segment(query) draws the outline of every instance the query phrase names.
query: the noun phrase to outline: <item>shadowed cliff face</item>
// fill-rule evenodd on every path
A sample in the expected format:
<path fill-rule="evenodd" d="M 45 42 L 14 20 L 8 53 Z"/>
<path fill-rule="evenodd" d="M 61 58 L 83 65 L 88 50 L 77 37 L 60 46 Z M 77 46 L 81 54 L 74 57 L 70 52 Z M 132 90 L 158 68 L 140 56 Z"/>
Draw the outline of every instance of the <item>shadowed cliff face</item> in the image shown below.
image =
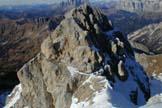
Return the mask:
<path fill-rule="evenodd" d="M 129 104 L 132 108 L 139 105 L 143 105 L 147 101 L 150 96 L 149 80 L 142 68 L 135 60 L 134 56 L 134 52 L 126 37 L 121 32 L 116 30 L 112 27 L 111 23 L 103 13 L 99 9 L 93 8 L 88 5 L 83 5 L 79 7 L 74 9 L 73 9 L 65 15 L 65 18 L 50 36 L 45 39 L 41 45 L 41 50 L 39 54 L 34 58 L 27 63 L 19 70 L 18 75 L 21 84 L 14 89 L 19 89 L 13 91 L 13 96 L 8 98 L 7 107 L 15 106 L 17 108 L 26 107 L 33 108 L 77 108 L 81 107 L 86 108 L 103 108 L 119 106 L 125 107 L 123 103 L 118 100 L 114 101 L 113 97 L 119 96 Z M 15 93 L 18 94 L 18 99 L 14 95 Z M 12 101 L 16 98 L 16 101 Z M 103 102 L 105 104 L 99 104 Z M 102 101 L 99 99 L 102 98 Z"/>

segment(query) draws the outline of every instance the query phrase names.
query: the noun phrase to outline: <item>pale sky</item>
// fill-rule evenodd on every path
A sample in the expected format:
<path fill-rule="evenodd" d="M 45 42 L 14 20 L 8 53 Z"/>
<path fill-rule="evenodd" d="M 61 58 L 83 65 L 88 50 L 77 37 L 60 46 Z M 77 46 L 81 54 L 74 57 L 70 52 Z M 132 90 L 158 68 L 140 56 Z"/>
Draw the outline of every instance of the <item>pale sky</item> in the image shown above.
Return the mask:
<path fill-rule="evenodd" d="M 39 4 L 37 3 L 41 4 L 45 3 L 48 4 L 52 3 L 50 4 L 54 3 L 62 1 L 63 0 L 0 0 L 0 6 L 7 5 L 18 5 L 31 4 Z"/>
<path fill-rule="evenodd" d="M 44 3 L 48 4 L 51 4 L 56 3 L 62 1 L 66 1 L 64 0 L 0 0 L 0 6 L 7 5 L 18 5 L 31 4 L 46 4 Z M 89 0 L 92 1 L 110 1 L 108 0 Z"/>

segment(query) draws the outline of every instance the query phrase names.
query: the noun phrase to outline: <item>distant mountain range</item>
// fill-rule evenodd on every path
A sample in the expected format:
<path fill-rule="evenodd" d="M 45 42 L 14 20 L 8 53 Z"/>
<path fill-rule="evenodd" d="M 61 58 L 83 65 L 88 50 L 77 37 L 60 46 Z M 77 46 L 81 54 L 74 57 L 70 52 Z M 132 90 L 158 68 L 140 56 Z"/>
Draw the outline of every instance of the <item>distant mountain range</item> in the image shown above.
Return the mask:
<path fill-rule="evenodd" d="M 162 0 L 120 0 L 119 7 L 120 5 L 120 9 L 121 9 L 133 12 L 162 12 Z"/>
<path fill-rule="evenodd" d="M 152 24 L 143 28 L 140 29 L 128 35 L 130 42 L 131 40 L 132 45 L 136 50 L 136 58 L 140 64 L 142 64 L 145 70 L 151 75 L 153 73 L 158 75 L 159 74 L 162 72 L 162 22 L 157 24 Z"/>

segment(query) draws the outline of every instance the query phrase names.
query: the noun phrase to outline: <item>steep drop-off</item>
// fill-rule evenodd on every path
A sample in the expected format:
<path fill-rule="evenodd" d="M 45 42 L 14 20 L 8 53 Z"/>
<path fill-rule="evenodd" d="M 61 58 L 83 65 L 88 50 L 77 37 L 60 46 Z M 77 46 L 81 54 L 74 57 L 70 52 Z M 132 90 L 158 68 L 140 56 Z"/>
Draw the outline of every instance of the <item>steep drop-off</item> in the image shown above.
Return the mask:
<path fill-rule="evenodd" d="M 43 18 L 27 19 L 19 19 L 15 20 L 3 19 L 0 20 L 0 91 L 6 89 L 10 89 L 15 86 L 18 82 L 17 75 L 16 77 L 16 72 L 27 62 L 32 58 L 39 52 L 40 52 L 40 46 L 43 40 L 50 34 L 51 30 L 55 29 L 56 27 L 59 23 L 62 18 L 63 17 L 55 17 L 50 19 L 45 17 L 41 17 Z"/>

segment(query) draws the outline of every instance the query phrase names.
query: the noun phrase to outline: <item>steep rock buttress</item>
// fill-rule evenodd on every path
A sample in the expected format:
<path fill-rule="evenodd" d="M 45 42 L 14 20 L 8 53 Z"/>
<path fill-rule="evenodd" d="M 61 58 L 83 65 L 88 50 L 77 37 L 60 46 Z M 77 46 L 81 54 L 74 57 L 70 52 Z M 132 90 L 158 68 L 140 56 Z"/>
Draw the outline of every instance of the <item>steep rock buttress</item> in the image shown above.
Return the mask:
<path fill-rule="evenodd" d="M 22 89 L 19 93 L 20 98 L 16 101 L 12 102 L 14 95 L 8 97 L 8 101 L 6 107 L 14 106 L 17 108 L 105 108 L 121 106 L 121 107 L 126 108 L 125 105 L 132 107 L 145 104 L 150 96 L 149 80 L 143 69 L 136 61 L 134 57 L 134 53 L 132 48 L 127 39 L 121 32 L 116 30 L 112 27 L 111 23 L 103 13 L 99 9 L 93 8 L 87 5 L 83 5 L 70 11 L 70 12 L 65 15 L 65 18 L 52 34 L 42 43 L 41 48 L 41 52 L 34 58 L 22 67 L 18 73 L 18 75 L 20 82 L 19 89 Z"/>

